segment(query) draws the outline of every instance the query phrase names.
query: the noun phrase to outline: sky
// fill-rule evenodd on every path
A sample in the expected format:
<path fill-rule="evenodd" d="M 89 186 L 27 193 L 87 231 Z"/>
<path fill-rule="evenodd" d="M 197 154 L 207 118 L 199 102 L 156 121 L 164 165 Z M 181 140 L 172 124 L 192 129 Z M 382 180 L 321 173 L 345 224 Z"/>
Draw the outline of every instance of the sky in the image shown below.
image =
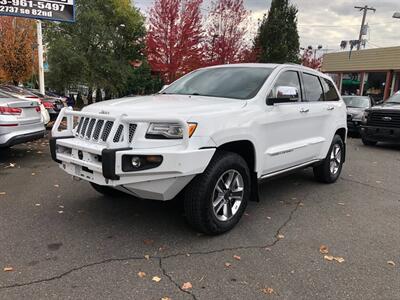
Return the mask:
<path fill-rule="evenodd" d="M 368 41 L 367 48 L 372 48 L 394 46 L 400 46 L 400 19 L 392 19 L 394 11 L 400 11 L 400 0 L 291 0 L 291 3 L 295 5 L 299 10 L 298 19 L 298 27 L 300 38 L 300 43 L 302 47 L 322 45 L 324 49 L 331 51 L 337 51 L 342 40 L 358 39 L 359 32 L 363 13 L 353 7 L 356 6 L 363 6 L 367 5 L 376 8 L 376 13 L 368 11 L 367 22 L 369 25 L 369 32 L 367 36 Z M 246 8 L 251 11 L 252 25 L 249 29 L 250 34 L 254 34 L 257 29 L 257 20 L 267 13 L 272 0 L 244 0 Z M 136 6 L 146 13 L 154 0 L 133 0 Z M 204 0 L 203 8 L 205 13 L 209 7 L 211 0 Z"/>

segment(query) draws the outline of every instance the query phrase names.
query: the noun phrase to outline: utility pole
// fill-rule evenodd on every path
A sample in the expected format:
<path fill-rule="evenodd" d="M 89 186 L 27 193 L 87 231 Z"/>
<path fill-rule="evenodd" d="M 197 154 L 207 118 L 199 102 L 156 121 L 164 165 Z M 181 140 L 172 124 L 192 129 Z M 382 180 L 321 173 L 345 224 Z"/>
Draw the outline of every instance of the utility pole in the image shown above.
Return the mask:
<path fill-rule="evenodd" d="M 39 89 L 40 93 L 44 95 L 45 93 L 44 74 L 43 50 L 43 45 L 42 28 L 42 24 L 41 20 L 37 20 L 37 33 L 38 53 L 39 73 Z"/>
<path fill-rule="evenodd" d="M 375 14 L 376 10 L 376 9 L 367 5 L 366 5 L 363 7 L 355 6 L 356 9 L 359 9 L 359 11 L 363 11 L 363 16 L 360 31 L 357 48 L 357 50 L 360 50 L 361 46 L 363 33 L 364 31 L 365 23 L 367 15 L 368 10 L 374 11 Z"/>

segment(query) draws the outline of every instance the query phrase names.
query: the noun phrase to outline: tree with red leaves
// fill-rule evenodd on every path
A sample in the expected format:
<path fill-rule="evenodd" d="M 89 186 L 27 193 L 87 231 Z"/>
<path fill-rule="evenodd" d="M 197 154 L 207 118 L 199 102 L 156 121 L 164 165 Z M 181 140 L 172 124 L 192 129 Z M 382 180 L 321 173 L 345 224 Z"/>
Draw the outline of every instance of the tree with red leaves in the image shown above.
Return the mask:
<path fill-rule="evenodd" d="M 203 37 L 202 18 L 200 8 L 203 0 L 155 0 L 154 6 L 150 9 L 149 16 L 149 28 L 146 39 L 146 44 L 148 60 L 153 71 L 159 72 L 167 83 L 171 82 L 188 72 L 201 66 L 203 57 L 202 42 Z"/>
<path fill-rule="evenodd" d="M 310 45 L 308 48 L 304 49 L 304 51 L 301 58 L 301 63 L 302 65 L 319 71 L 322 65 L 322 57 L 317 57 L 317 52 L 316 48 L 315 51 Z"/>
<path fill-rule="evenodd" d="M 206 57 L 208 64 L 227 64 L 241 62 L 247 60 L 249 56 L 248 44 L 246 40 L 246 36 L 249 17 L 249 12 L 245 9 L 243 0 L 218 0 L 213 3 L 208 18 L 208 24 L 206 46 Z"/>

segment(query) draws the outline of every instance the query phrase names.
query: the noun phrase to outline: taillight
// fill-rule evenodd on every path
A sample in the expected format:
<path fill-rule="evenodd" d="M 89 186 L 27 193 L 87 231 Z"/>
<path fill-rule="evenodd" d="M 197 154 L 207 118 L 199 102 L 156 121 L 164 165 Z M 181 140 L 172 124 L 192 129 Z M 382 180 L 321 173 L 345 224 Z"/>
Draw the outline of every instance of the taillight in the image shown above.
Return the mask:
<path fill-rule="evenodd" d="M 22 113 L 22 109 L 18 108 L 6 107 L 0 107 L 0 114 L 3 115 L 20 115 Z"/>
<path fill-rule="evenodd" d="M 54 108 L 54 104 L 50 102 L 44 102 L 42 103 L 46 109 L 53 109 Z"/>
<path fill-rule="evenodd" d="M 40 106 L 36 106 L 35 108 L 36 112 L 40 112 L 41 111 Z"/>

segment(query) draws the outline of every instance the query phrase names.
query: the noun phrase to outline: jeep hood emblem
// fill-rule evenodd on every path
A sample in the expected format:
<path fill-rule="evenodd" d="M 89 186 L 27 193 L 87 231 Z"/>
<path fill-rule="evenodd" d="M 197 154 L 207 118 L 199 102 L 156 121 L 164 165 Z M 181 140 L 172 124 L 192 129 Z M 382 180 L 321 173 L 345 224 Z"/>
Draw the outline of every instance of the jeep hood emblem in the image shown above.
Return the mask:
<path fill-rule="evenodd" d="M 111 113 L 103 110 L 98 113 L 100 114 L 108 115 Z"/>

